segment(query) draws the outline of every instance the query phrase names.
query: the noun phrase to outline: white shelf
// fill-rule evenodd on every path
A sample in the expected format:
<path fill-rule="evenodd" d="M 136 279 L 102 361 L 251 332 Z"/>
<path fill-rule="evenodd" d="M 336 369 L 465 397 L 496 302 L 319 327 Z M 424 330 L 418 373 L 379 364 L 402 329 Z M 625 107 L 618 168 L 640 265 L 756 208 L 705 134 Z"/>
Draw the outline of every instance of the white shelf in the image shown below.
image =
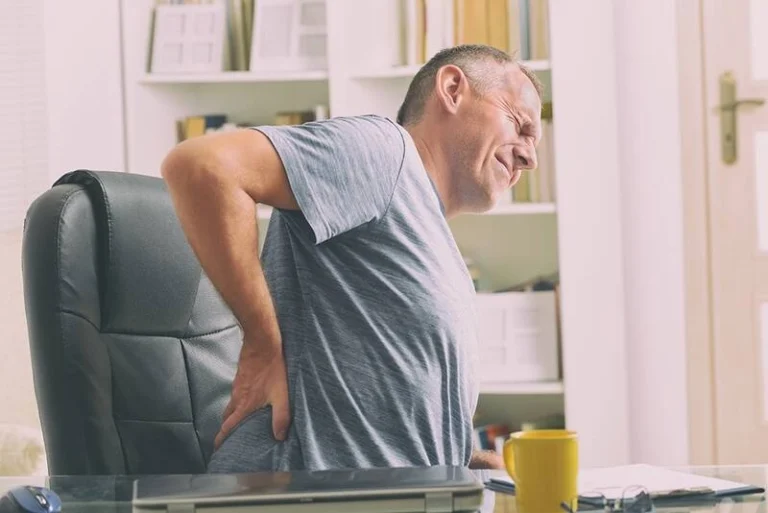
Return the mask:
<path fill-rule="evenodd" d="M 414 65 L 412 66 L 400 66 L 386 69 L 368 70 L 352 74 L 352 79 L 378 79 L 401 78 L 412 78 L 421 67 L 421 65 Z M 537 60 L 533 61 L 522 61 L 523 64 L 534 71 L 545 71 L 550 69 L 550 62 L 547 60 Z"/>
<path fill-rule="evenodd" d="M 564 388 L 562 382 L 509 383 L 497 382 L 486 383 L 480 383 L 480 394 L 510 395 L 559 395 L 564 393 Z"/>
<path fill-rule="evenodd" d="M 556 211 L 556 207 L 554 203 L 533 203 L 521 203 L 496 206 L 488 212 L 477 214 L 464 214 L 467 215 L 481 215 L 485 216 L 492 215 L 520 215 L 543 214 L 554 214 Z"/>
<path fill-rule="evenodd" d="M 275 72 L 274 72 L 229 71 L 218 73 L 155 74 L 147 73 L 139 81 L 143 84 L 186 84 L 219 83 L 223 84 L 230 83 L 259 83 L 282 82 L 302 82 L 325 81 L 329 78 L 326 71 Z"/>
<path fill-rule="evenodd" d="M 351 78 L 360 79 L 370 79 L 393 78 L 409 78 L 414 76 L 422 66 L 415 65 L 413 66 L 400 66 L 387 69 L 371 70 L 353 74 Z"/>
<path fill-rule="evenodd" d="M 546 71 L 550 70 L 550 60 L 528 60 L 521 63 L 533 71 Z"/>

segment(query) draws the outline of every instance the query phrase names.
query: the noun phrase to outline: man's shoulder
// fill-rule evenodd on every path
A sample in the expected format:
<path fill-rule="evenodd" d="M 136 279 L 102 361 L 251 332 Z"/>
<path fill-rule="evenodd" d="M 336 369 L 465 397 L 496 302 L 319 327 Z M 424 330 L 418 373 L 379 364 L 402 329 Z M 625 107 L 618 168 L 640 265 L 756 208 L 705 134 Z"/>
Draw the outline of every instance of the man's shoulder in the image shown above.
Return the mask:
<path fill-rule="evenodd" d="M 360 114 L 358 115 L 349 115 L 337 116 L 316 120 L 308 121 L 300 124 L 282 125 L 258 125 L 250 127 L 256 129 L 286 130 L 299 129 L 318 129 L 375 127 L 397 132 L 404 130 L 397 122 L 388 117 L 377 114 Z"/>
<path fill-rule="evenodd" d="M 324 148 L 333 151 L 349 151 L 371 149 L 375 148 L 378 152 L 394 150 L 402 156 L 402 152 L 406 139 L 403 128 L 394 121 L 387 117 L 375 114 L 340 116 L 294 125 L 264 125 L 251 127 L 262 132 L 276 144 L 289 141 L 306 144 L 316 149 Z"/>
<path fill-rule="evenodd" d="M 312 122 L 307 126 L 313 126 L 321 129 L 336 130 L 352 134 L 365 135 L 373 134 L 388 138 L 394 138 L 403 139 L 402 127 L 390 118 L 375 114 L 364 114 L 362 115 L 338 116 L 318 121 Z"/>
<path fill-rule="evenodd" d="M 399 126 L 395 121 L 388 117 L 382 115 L 370 113 L 372 114 L 347 115 L 331 117 L 326 119 L 315 121 L 312 123 L 324 123 L 357 124 L 367 124 L 387 126 L 397 129 Z"/>

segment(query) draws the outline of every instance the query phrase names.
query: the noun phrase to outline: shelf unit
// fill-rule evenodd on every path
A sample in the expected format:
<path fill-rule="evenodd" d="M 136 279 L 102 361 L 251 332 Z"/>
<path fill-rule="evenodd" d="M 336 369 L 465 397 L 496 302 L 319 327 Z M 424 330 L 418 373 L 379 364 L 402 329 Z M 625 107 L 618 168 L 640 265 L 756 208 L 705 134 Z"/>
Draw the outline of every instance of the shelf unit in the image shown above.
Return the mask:
<path fill-rule="evenodd" d="M 552 395 L 558 395 L 563 394 L 564 390 L 563 383 L 559 382 L 537 382 L 531 383 L 485 382 L 481 384 L 481 393 L 491 395 L 518 395 L 529 396 Z"/>
<path fill-rule="evenodd" d="M 498 205 L 489 211 L 484 213 L 476 214 L 470 213 L 464 215 L 520 215 L 543 214 L 552 214 L 556 213 L 556 203 L 543 203 L 531 202 L 529 203 L 521 203 L 502 205 Z"/>
<path fill-rule="evenodd" d="M 616 95 L 611 0 L 598 0 L 599 8 L 586 10 L 567 0 L 530 0 L 548 2 L 550 23 L 550 59 L 526 63 L 541 77 L 555 113 L 556 203 L 503 205 L 484 215 L 463 215 L 449 222 L 462 251 L 470 255 L 483 273 L 483 288 L 501 288 L 559 270 L 562 286 L 560 297 L 563 381 L 555 383 L 483 383 L 478 412 L 480 419 L 506 421 L 514 429 L 522 422 L 559 414 L 564 416 L 567 427 L 577 430 L 584 441 L 580 456 L 584 466 L 622 464 L 629 461 L 629 415 L 625 402 L 627 397 L 620 224 L 621 210 L 618 200 L 616 114 L 611 109 Z M 123 92 L 126 128 L 126 171 L 158 176 L 161 161 L 176 142 L 175 120 L 185 116 L 208 113 L 226 113 L 234 123 L 271 124 L 277 111 L 311 109 L 320 104 L 328 106 L 331 117 L 374 113 L 394 118 L 417 66 L 397 66 L 396 0 L 327 0 L 328 71 L 300 73 L 229 72 L 197 75 L 149 75 L 145 69 L 153 0 L 121 0 Z M 269 223 L 269 209 L 259 209 L 262 241 Z M 595 412 L 597 408 L 611 407 L 611 422 L 603 422 Z M 572 27 L 579 27 L 577 38 Z"/>

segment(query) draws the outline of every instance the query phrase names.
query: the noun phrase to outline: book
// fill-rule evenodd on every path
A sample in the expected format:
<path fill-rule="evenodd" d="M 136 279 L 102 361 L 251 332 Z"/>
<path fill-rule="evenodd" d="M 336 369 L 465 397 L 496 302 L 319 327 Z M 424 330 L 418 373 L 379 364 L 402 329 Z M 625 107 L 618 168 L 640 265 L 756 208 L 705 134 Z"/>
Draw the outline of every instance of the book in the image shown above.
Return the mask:
<path fill-rule="evenodd" d="M 177 135 L 177 142 L 203 135 L 208 132 L 220 129 L 227 121 L 227 116 L 224 114 L 207 114 L 205 115 L 196 115 L 188 116 L 177 121 L 176 125 Z"/>

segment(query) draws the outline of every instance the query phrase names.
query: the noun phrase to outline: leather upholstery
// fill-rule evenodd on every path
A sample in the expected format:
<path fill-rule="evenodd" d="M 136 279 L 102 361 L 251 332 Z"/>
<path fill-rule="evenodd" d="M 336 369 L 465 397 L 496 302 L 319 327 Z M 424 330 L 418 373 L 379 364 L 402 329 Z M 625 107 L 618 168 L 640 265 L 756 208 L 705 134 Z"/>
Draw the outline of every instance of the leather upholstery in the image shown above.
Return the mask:
<path fill-rule="evenodd" d="M 163 179 L 115 172 L 81 170 L 66 174 L 30 205 L 25 222 L 22 257 L 25 298 L 35 389 L 51 475 L 204 473 L 229 395 L 242 339 L 238 323 L 201 268 L 182 231 Z"/>

